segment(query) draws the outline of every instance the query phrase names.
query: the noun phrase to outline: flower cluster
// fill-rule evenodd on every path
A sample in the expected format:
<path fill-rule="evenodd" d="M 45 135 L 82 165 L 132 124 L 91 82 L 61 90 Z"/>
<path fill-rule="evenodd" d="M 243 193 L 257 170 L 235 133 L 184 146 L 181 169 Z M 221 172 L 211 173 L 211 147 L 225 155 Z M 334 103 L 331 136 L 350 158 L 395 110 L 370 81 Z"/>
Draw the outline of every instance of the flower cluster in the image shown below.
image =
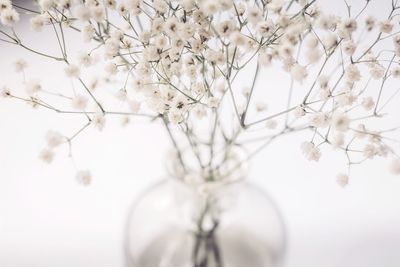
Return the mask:
<path fill-rule="evenodd" d="M 30 102 L 34 106 L 87 117 L 88 121 L 73 137 L 67 138 L 53 131 L 47 134 L 48 147 L 41 152 L 40 157 L 47 162 L 52 162 L 54 148 L 62 143 L 68 143 L 87 127 L 93 125 L 102 131 L 109 116 L 122 115 L 124 124 L 130 123 L 130 117 L 143 117 L 162 122 L 173 142 L 178 161 L 185 172 L 207 173 L 203 179 L 218 180 L 225 178 L 277 137 L 298 132 L 309 132 L 300 147 L 308 161 L 319 161 L 323 154 L 323 148 L 328 145 L 344 154 L 349 167 L 378 156 L 394 158 L 390 170 L 399 174 L 399 158 L 390 143 L 397 142 L 388 135 L 400 129 L 400 124 L 381 129 L 375 129 L 375 121 L 386 119 L 385 109 L 396 97 L 397 91 L 390 90 L 390 80 L 400 78 L 400 38 L 398 26 L 399 5 L 394 1 L 387 17 L 381 20 L 365 14 L 371 4 L 369 0 L 356 12 L 348 7 L 348 16 L 342 17 L 324 12 L 316 0 L 255 0 L 251 1 L 233 0 L 128 0 L 118 1 L 39 0 L 36 9 L 12 5 L 10 0 L 0 0 L 0 22 L 11 30 L 0 30 L 5 42 L 20 46 L 32 52 L 64 64 L 65 75 L 82 88 L 61 96 L 69 102 L 71 110 L 60 109 L 44 101 L 42 96 L 48 93 L 37 80 L 24 80 L 26 96 L 20 96 L 9 89 L 3 89 L 1 95 Z M 35 50 L 22 43 L 14 28 L 20 17 L 17 11 L 28 13 L 31 29 L 40 33 L 44 27 L 52 27 L 57 38 L 60 52 L 58 56 Z M 278 82 L 264 73 L 272 69 L 288 77 L 287 89 L 281 88 L 273 93 L 272 98 L 254 96 L 264 89 L 259 82 L 263 79 L 278 88 Z M 107 100 L 95 89 L 112 84 L 114 97 L 124 105 L 124 110 L 109 108 Z M 221 168 L 234 156 L 236 148 L 249 147 L 249 155 L 230 168 Z M 101 66 L 102 77 L 88 82 L 83 79 L 83 72 Z M 77 52 L 74 56 L 67 52 L 68 42 L 80 42 L 89 49 Z M 288 96 L 287 104 L 275 111 L 269 110 L 268 106 Z M 182 152 L 186 147 L 193 153 L 196 164 L 188 163 Z M 337 177 L 339 185 L 344 186 L 348 183 L 348 174 L 340 173 Z M 27 64 L 19 59 L 15 65 L 16 72 L 23 72 Z M 89 184 L 89 173 L 80 171 L 79 178 L 85 184 Z M 79 35 L 79 40 L 66 38 L 66 30 Z M 238 81 L 247 79 L 247 86 L 239 85 Z"/>

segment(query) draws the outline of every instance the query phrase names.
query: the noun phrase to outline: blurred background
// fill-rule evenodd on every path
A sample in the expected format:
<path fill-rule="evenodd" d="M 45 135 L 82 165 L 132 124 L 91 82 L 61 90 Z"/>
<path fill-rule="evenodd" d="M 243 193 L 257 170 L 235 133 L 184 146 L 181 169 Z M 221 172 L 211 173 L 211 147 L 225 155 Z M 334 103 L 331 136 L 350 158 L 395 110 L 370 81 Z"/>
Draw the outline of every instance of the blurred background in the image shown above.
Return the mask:
<path fill-rule="evenodd" d="M 49 166 L 38 159 L 38 154 L 45 145 L 44 136 L 50 128 L 70 135 L 78 130 L 86 120 L 72 115 L 63 115 L 43 109 L 35 112 L 28 104 L 7 99 L 0 99 L 0 266 L 5 267 L 124 266 L 123 246 L 124 226 L 130 206 L 139 193 L 163 177 L 165 173 L 166 154 L 170 145 L 169 140 L 158 124 L 151 124 L 138 120 L 122 128 L 120 119 L 107 118 L 107 123 L 102 133 L 91 127 L 75 140 L 73 147 L 74 162 L 69 159 L 67 146 L 59 149 L 55 159 Z M 337 186 L 335 178 L 337 172 L 346 171 L 343 156 L 333 153 L 324 153 L 319 163 L 308 162 L 301 154 L 299 147 L 304 138 L 300 136 L 286 136 L 275 142 L 252 162 L 249 176 L 251 181 L 266 190 L 278 204 L 285 220 L 289 238 L 286 267 L 400 267 L 400 178 L 390 175 L 387 169 L 388 161 L 379 159 L 353 168 L 348 186 L 344 188 Z M 16 74 L 12 65 L 17 58 L 24 58 L 28 63 L 27 76 L 34 78 L 39 78 L 45 88 L 61 88 L 70 84 L 63 74 L 62 65 L 28 53 L 18 47 L 0 42 L 0 85 L 6 84 L 10 87 L 21 87 L 22 74 Z M 44 31 L 39 39 L 30 29 L 27 21 L 22 21 L 16 29 L 31 46 L 41 50 L 57 51 L 56 41 L 51 33 Z M 382 17 L 386 16 L 391 0 L 373 0 L 366 13 Z M 75 179 L 76 169 L 90 169 L 93 176 L 92 186 L 87 187 L 80 186 Z M 325 1 L 319 3 L 323 9 L 335 14 L 345 14 L 346 8 L 343 1 Z M 364 5 L 364 0 L 347 1 L 355 8 Z M 392 110 L 399 112 L 395 104 Z"/>

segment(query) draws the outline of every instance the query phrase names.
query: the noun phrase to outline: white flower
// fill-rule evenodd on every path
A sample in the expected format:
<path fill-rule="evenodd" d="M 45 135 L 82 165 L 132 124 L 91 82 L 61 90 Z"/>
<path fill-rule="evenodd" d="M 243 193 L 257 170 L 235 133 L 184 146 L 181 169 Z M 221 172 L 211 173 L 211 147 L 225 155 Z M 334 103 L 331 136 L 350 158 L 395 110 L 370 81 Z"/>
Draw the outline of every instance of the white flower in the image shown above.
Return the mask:
<path fill-rule="evenodd" d="M 322 42 L 326 49 L 330 49 L 337 45 L 338 41 L 337 40 L 337 35 L 333 33 L 330 32 L 324 37 Z"/>
<path fill-rule="evenodd" d="M 357 30 L 357 22 L 355 19 L 351 18 L 346 18 L 339 24 L 338 28 L 338 32 L 341 37 L 344 38 L 350 37 L 353 32 Z"/>
<path fill-rule="evenodd" d="M 111 9 L 116 9 L 116 1 L 114 0 L 106 0 L 105 2 L 104 0 L 106 7 L 107 7 Z"/>
<path fill-rule="evenodd" d="M 255 104 L 255 108 L 257 112 L 262 112 L 267 110 L 268 106 L 266 103 L 262 102 L 258 102 Z"/>
<path fill-rule="evenodd" d="M 303 142 L 301 145 L 301 149 L 304 155 L 308 160 L 313 161 L 319 161 L 321 154 L 320 150 L 314 144 L 310 142 Z"/>
<path fill-rule="evenodd" d="M 106 40 L 105 43 L 104 47 L 106 56 L 111 58 L 112 57 L 117 55 L 119 51 L 120 47 L 119 45 L 119 41 L 118 39 L 110 38 Z"/>
<path fill-rule="evenodd" d="M 80 74 L 80 70 L 78 66 L 71 64 L 67 66 L 64 70 L 67 77 L 72 78 L 79 78 Z"/>
<path fill-rule="evenodd" d="M 335 130 L 342 131 L 342 132 L 347 131 L 349 127 L 350 121 L 346 114 L 344 113 L 337 113 L 332 116 L 332 124 Z"/>
<path fill-rule="evenodd" d="M 298 64 L 296 64 L 292 67 L 291 71 L 291 75 L 292 77 L 295 81 L 302 82 L 307 76 L 307 71 L 305 67 Z"/>
<path fill-rule="evenodd" d="M 75 7 L 74 12 L 76 17 L 79 21 L 84 22 L 88 21 L 90 18 L 90 9 L 86 6 L 82 4 Z"/>
<path fill-rule="evenodd" d="M 385 70 L 385 68 L 380 65 L 376 64 L 374 66 L 370 68 L 370 73 L 372 78 L 378 80 L 376 79 L 380 79 L 384 76 Z"/>
<path fill-rule="evenodd" d="M 76 179 L 78 182 L 79 183 L 85 186 L 91 185 L 90 184 L 92 180 L 92 176 L 90 172 L 91 171 L 85 170 L 79 170 L 76 175 Z"/>
<path fill-rule="evenodd" d="M 9 89 L 7 87 L 3 87 L 0 91 L 0 97 L 1 97 L 5 98 L 10 97 L 11 93 Z"/>
<path fill-rule="evenodd" d="M 391 163 L 389 167 L 390 172 L 393 174 L 399 175 L 400 173 L 400 159 L 396 158 L 398 159 L 394 159 Z"/>
<path fill-rule="evenodd" d="M 40 159 L 46 163 L 51 163 L 53 161 L 54 157 L 54 152 L 50 149 L 46 148 L 42 150 L 39 154 L 39 159 Z"/>
<path fill-rule="evenodd" d="M 98 6 L 92 7 L 91 6 L 90 13 L 91 16 L 96 22 L 100 23 L 104 21 L 105 19 L 105 8 L 103 6 L 99 5 Z"/>
<path fill-rule="evenodd" d="M 357 66 L 353 64 L 347 67 L 345 71 L 345 77 L 347 82 L 352 83 L 359 81 L 361 79 L 361 75 L 359 70 Z"/>
<path fill-rule="evenodd" d="M 311 114 L 310 115 L 308 119 L 309 125 L 316 128 L 321 127 L 322 127 L 326 126 L 327 122 L 327 116 L 322 112 L 319 112 Z"/>
<path fill-rule="evenodd" d="M 189 11 L 194 8 L 196 3 L 195 0 L 179 0 L 179 5 L 183 7 L 185 11 Z"/>
<path fill-rule="evenodd" d="M 40 32 L 42 29 L 47 19 L 46 18 L 44 15 L 40 14 L 35 16 L 30 19 L 30 25 L 31 29 L 37 32 Z"/>
<path fill-rule="evenodd" d="M 348 176 L 348 175 L 341 173 L 339 173 L 336 177 L 336 181 L 339 186 L 344 187 L 348 184 L 349 177 Z"/>
<path fill-rule="evenodd" d="M 293 111 L 293 115 L 297 118 L 303 117 L 306 113 L 306 112 L 303 106 L 297 106 Z"/>
<path fill-rule="evenodd" d="M 376 21 L 374 17 L 370 16 L 367 16 L 365 19 L 365 23 L 367 30 L 368 31 L 374 30 L 373 29 L 375 26 Z"/>
<path fill-rule="evenodd" d="M 126 90 L 122 89 L 120 89 L 120 91 L 119 89 L 115 95 L 116 98 L 121 101 L 125 101 L 127 98 L 127 94 Z"/>
<path fill-rule="evenodd" d="M 26 83 L 25 88 L 27 92 L 29 95 L 33 95 L 33 94 L 37 93 L 42 90 L 42 86 L 40 84 L 38 80 L 31 80 Z"/>
<path fill-rule="evenodd" d="M 12 7 L 12 5 L 11 0 L 0 0 L 0 13 L 5 10 L 13 8 Z"/>
<path fill-rule="evenodd" d="M 63 142 L 65 138 L 58 132 L 50 130 L 46 134 L 46 140 L 49 147 L 53 148 L 58 146 L 63 143 Z"/>
<path fill-rule="evenodd" d="M 92 25 L 90 24 L 86 25 L 82 28 L 82 37 L 84 42 L 89 42 L 94 37 L 95 31 Z"/>
<path fill-rule="evenodd" d="M 356 128 L 354 136 L 359 139 L 362 139 L 366 137 L 366 130 L 367 132 L 365 125 L 363 124 L 359 124 Z"/>
<path fill-rule="evenodd" d="M 266 67 L 271 65 L 273 57 L 272 54 L 265 52 L 260 52 L 258 56 L 258 61 L 262 66 Z"/>
<path fill-rule="evenodd" d="M 347 40 L 349 41 L 344 41 L 342 44 L 342 48 L 344 53 L 348 55 L 353 55 L 356 49 L 356 44 L 351 40 Z"/>
<path fill-rule="evenodd" d="M 182 122 L 183 118 L 181 111 L 177 109 L 170 109 L 168 113 L 168 120 L 173 124 L 180 124 L 178 123 Z"/>
<path fill-rule="evenodd" d="M 6 9 L 1 12 L 0 17 L 0 22 L 5 26 L 12 26 L 17 22 L 19 21 L 19 15 L 16 10 L 12 8 L 13 9 Z"/>
<path fill-rule="evenodd" d="M 306 38 L 305 43 L 308 48 L 313 49 L 317 47 L 319 42 L 317 37 L 313 34 L 309 34 Z"/>
<path fill-rule="evenodd" d="M 393 25 L 391 21 L 389 20 L 384 20 L 386 21 L 382 21 L 379 26 L 380 27 L 380 31 L 384 33 L 390 33 L 392 30 L 393 29 Z"/>
<path fill-rule="evenodd" d="M 305 56 L 306 56 L 308 63 L 310 63 L 310 64 L 318 62 L 322 55 L 322 52 L 319 50 L 315 48 L 316 49 L 311 49 L 307 51 Z"/>
<path fill-rule="evenodd" d="M 128 103 L 129 107 L 131 112 L 136 114 L 137 113 L 138 113 L 141 107 L 141 102 L 134 100 L 130 100 Z"/>
<path fill-rule="evenodd" d="M 25 71 L 23 70 L 27 67 L 27 63 L 24 59 L 20 58 L 21 59 L 17 59 L 14 63 L 14 67 L 16 72 L 20 72 Z"/>
<path fill-rule="evenodd" d="M 338 148 L 343 146 L 344 144 L 344 137 L 345 137 L 343 133 L 339 132 L 334 134 L 331 140 L 331 143 L 334 148 Z"/>
<path fill-rule="evenodd" d="M 247 10 L 247 17 L 249 22 L 254 25 L 257 25 L 258 22 L 262 20 L 262 9 L 261 9 L 257 6 L 253 6 Z"/>
<path fill-rule="evenodd" d="M 372 97 L 365 97 L 362 101 L 361 105 L 362 105 L 363 108 L 367 111 L 372 110 L 374 108 L 375 104 L 375 103 Z"/>
<path fill-rule="evenodd" d="M 202 10 L 205 14 L 210 16 L 218 12 L 219 7 L 218 5 L 218 1 L 210 0 L 206 0 L 202 2 L 201 8 L 201 12 Z"/>
<path fill-rule="evenodd" d="M 217 108 L 219 104 L 219 99 L 216 97 L 209 97 L 207 100 L 207 104 L 209 108 Z"/>
<path fill-rule="evenodd" d="M 87 106 L 88 100 L 88 98 L 86 96 L 82 95 L 77 95 L 72 99 L 71 104 L 74 109 L 81 110 L 85 110 Z"/>
<path fill-rule="evenodd" d="M 100 131 L 102 131 L 105 125 L 106 119 L 105 121 L 105 117 L 103 113 L 96 113 L 93 117 L 91 122 L 92 122 L 95 127 Z"/>
<path fill-rule="evenodd" d="M 82 51 L 80 53 L 79 51 L 77 58 L 79 65 L 83 66 L 84 67 L 89 67 L 92 63 L 93 61 L 91 55 L 86 52 Z"/>
<path fill-rule="evenodd" d="M 267 129 L 271 129 L 271 130 L 276 128 L 278 124 L 276 120 L 268 120 L 266 123 L 266 125 Z"/>
<path fill-rule="evenodd" d="M 272 34 L 275 30 L 275 26 L 272 20 L 268 19 L 269 20 L 265 20 L 258 22 L 257 27 L 257 31 L 261 36 L 266 38 L 272 35 Z"/>
<path fill-rule="evenodd" d="M 194 83 L 191 88 L 196 95 L 201 95 L 205 93 L 206 91 L 205 87 L 204 87 L 203 83 L 197 82 L 199 83 Z"/>
<path fill-rule="evenodd" d="M 116 74 L 118 72 L 117 65 L 114 63 L 110 62 L 106 64 L 104 68 L 107 73 L 111 75 L 112 74 Z"/>
<path fill-rule="evenodd" d="M 371 159 L 378 154 L 378 148 L 375 146 L 371 144 L 367 144 L 364 148 L 363 150 L 363 154 L 366 158 Z"/>
<path fill-rule="evenodd" d="M 206 115 L 207 117 L 207 112 L 206 108 L 202 105 L 201 104 L 197 104 L 191 111 L 194 116 L 199 119 L 201 119 L 205 117 Z"/>
<path fill-rule="evenodd" d="M 48 11 L 49 9 L 53 7 L 54 3 L 53 0 L 40 0 L 38 1 L 39 3 L 40 8 L 44 11 Z"/>
<path fill-rule="evenodd" d="M 392 69 L 391 74 L 394 78 L 400 78 L 400 67 L 396 67 Z"/>

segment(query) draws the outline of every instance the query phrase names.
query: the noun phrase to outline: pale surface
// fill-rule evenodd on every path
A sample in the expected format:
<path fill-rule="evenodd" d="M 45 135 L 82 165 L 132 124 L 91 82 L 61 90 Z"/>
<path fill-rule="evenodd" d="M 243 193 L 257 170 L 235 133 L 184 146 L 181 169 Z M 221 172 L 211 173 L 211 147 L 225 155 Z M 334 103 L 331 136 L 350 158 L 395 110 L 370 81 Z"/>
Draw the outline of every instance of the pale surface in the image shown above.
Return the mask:
<path fill-rule="evenodd" d="M 132 124 L 126 128 L 119 127 L 119 120 L 109 120 L 102 134 L 93 128 L 82 134 L 73 146 L 77 168 L 90 168 L 94 177 L 92 186 L 85 188 L 75 182 L 75 170 L 67 155 L 67 148 L 60 149 L 53 164 L 48 166 L 36 159 L 39 152 L 45 145 L 44 136 L 48 129 L 55 129 L 72 134 L 84 121 L 68 115 L 61 115 L 48 111 L 34 112 L 26 104 L 0 100 L 0 267 L 70 267 L 98 267 L 123 266 L 123 228 L 127 212 L 132 201 L 140 192 L 164 174 L 164 157 L 169 141 L 159 125 Z M 298 145 L 303 139 L 293 136 L 278 141 L 265 151 L 252 163 L 251 174 L 253 181 L 267 190 L 279 204 L 287 224 L 289 235 L 288 267 L 400 267 L 400 178 L 387 174 L 387 161 L 370 162 L 353 170 L 349 186 L 343 190 L 335 184 L 336 169 L 340 171 L 344 161 L 335 154 L 325 153 L 318 164 L 307 162 L 302 156 Z M 10 65 L 18 57 L 28 55 L 0 42 L 0 83 L 13 84 L 16 77 Z M 53 75 L 44 83 L 48 86 L 57 86 L 59 73 L 53 72 L 48 61 L 32 66 L 29 70 L 30 76 Z M 375 12 L 381 12 L 379 3 L 388 1 L 375 1 Z M 29 57 L 30 63 L 38 57 Z M 37 41 L 36 47 L 45 46 Z"/>

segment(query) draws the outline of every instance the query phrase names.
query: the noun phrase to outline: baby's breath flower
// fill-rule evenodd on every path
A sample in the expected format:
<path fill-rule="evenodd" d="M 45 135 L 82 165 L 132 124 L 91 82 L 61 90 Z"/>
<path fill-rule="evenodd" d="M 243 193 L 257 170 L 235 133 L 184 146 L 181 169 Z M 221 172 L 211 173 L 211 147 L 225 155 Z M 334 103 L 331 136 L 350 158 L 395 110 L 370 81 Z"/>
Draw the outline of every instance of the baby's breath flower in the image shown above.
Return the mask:
<path fill-rule="evenodd" d="M 102 131 L 105 125 L 106 121 L 105 117 L 103 113 L 97 113 L 93 116 L 92 120 L 92 124 L 100 131 Z"/>
<path fill-rule="evenodd" d="M 1 87 L 0 93 L 0 97 L 1 97 L 5 98 L 10 97 L 11 93 L 9 89 L 7 87 L 3 87 L 2 89 Z"/>
<path fill-rule="evenodd" d="M 72 99 L 71 104 L 74 109 L 81 110 L 85 110 L 87 106 L 88 100 L 88 98 L 86 96 L 82 95 L 77 95 Z"/>
<path fill-rule="evenodd" d="M 319 161 L 321 154 L 320 150 L 311 142 L 303 142 L 301 145 L 301 149 L 304 155 L 308 160 L 313 161 Z"/>
<path fill-rule="evenodd" d="M 372 31 L 375 26 L 376 20 L 375 18 L 371 16 L 367 16 L 365 19 L 365 23 L 367 31 Z"/>
<path fill-rule="evenodd" d="M 303 117 L 306 113 L 305 109 L 303 108 L 305 107 L 299 106 L 298 106 L 294 109 L 293 114 L 296 118 L 298 118 Z"/>
<path fill-rule="evenodd" d="M 20 72 L 24 71 L 24 70 L 28 65 L 26 61 L 24 59 L 20 58 L 21 59 L 17 59 L 14 63 L 14 67 L 16 72 Z"/>
<path fill-rule="evenodd" d="M 390 172 L 394 174 L 399 175 L 400 173 L 400 159 L 396 158 L 398 159 L 394 159 L 391 163 L 389 167 Z"/>
<path fill-rule="evenodd" d="M 35 94 L 42 90 L 42 87 L 38 80 L 29 80 L 25 85 L 26 92 L 30 95 L 31 95 Z"/>
<path fill-rule="evenodd" d="M 380 27 L 380 31 L 383 33 L 388 33 L 392 32 L 393 27 L 393 23 L 389 20 L 385 20 L 385 21 L 380 22 L 379 27 Z"/>
<path fill-rule="evenodd" d="M 338 132 L 336 133 L 332 136 L 331 143 L 334 148 L 338 148 L 344 145 L 345 136 L 342 132 Z"/>
<path fill-rule="evenodd" d="M 262 21 L 258 22 L 257 27 L 257 31 L 261 36 L 266 38 L 270 36 L 271 36 L 275 29 L 275 26 L 272 20 L 265 20 L 267 21 Z"/>
<path fill-rule="evenodd" d="M 64 70 L 67 77 L 72 78 L 79 78 L 80 74 L 80 70 L 78 66 L 71 64 L 67 66 Z"/>
<path fill-rule="evenodd" d="M 110 62 L 106 64 L 104 68 L 107 73 L 111 75 L 112 74 L 116 74 L 118 72 L 117 65 L 114 63 Z"/>
<path fill-rule="evenodd" d="M 336 177 L 337 184 L 341 187 L 345 187 L 348 183 L 349 178 L 348 175 L 341 173 L 339 173 Z"/>
<path fill-rule="evenodd" d="M 46 163 L 51 163 L 53 161 L 54 157 L 54 153 L 51 149 L 47 148 L 43 149 L 39 154 L 39 159 L 40 159 Z"/>
<path fill-rule="evenodd" d="M 372 144 L 369 144 L 365 145 L 365 146 L 363 150 L 363 154 L 365 158 L 371 159 L 377 155 L 378 153 L 378 148 Z"/>
<path fill-rule="evenodd" d="M 357 66 L 353 64 L 354 65 L 349 65 L 346 69 L 345 73 L 345 77 L 347 82 L 352 83 L 359 81 L 361 79 L 361 75 L 359 70 Z"/>
<path fill-rule="evenodd" d="M 309 119 L 309 125 L 316 128 L 323 127 L 327 125 L 328 120 L 326 115 L 322 112 L 318 112 L 316 113 L 310 114 Z"/>
<path fill-rule="evenodd" d="M 177 109 L 170 109 L 168 113 L 168 120 L 173 124 L 178 124 L 183 121 L 183 116 L 181 111 Z"/>
<path fill-rule="evenodd" d="M 385 70 L 381 65 L 376 64 L 371 68 L 370 69 L 370 73 L 372 78 L 377 80 L 382 78 L 384 76 Z"/>
<path fill-rule="evenodd" d="M 133 113 L 138 113 L 141 107 L 141 102 L 134 100 L 130 100 L 128 103 L 130 110 Z"/>
<path fill-rule="evenodd" d="M 11 0 L 0 0 L 0 13 L 5 10 L 11 9 L 12 7 Z"/>
<path fill-rule="evenodd" d="M 347 54 L 348 55 L 353 55 L 356 49 L 356 44 L 351 40 L 349 40 L 342 43 L 343 52 Z"/>
<path fill-rule="evenodd" d="M 292 67 L 291 72 L 291 74 L 292 78 L 296 81 L 301 82 L 306 78 L 308 74 L 306 69 L 305 67 L 298 64 L 296 64 Z"/>
<path fill-rule="evenodd" d="M 201 104 L 197 104 L 191 111 L 191 112 L 196 118 L 201 119 L 207 116 L 207 112 L 206 108 L 202 105 Z"/>
<path fill-rule="evenodd" d="M 368 111 L 373 109 L 375 105 L 375 103 L 372 97 L 365 97 L 362 101 L 361 105 L 362 105 L 365 110 Z"/>
<path fill-rule="evenodd" d="M 54 1 L 52 0 L 39 0 L 38 2 L 40 7 L 42 11 L 47 11 L 53 7 L 54 5 Z"/>
<path fill-rule="evenodd" d="M 85 25 L 82 29 L 82 37 L 84 42 L 89 42 L 94 37 L 95 31 L 92 25 L 90 24 Z"/>
<path fill-rule="evenodd" d="M 63 143 L 64 139 L 65 139 L 60 133 L 56 131 L 51 130 L 46 133 L 46 140 L 49 147 L 52 148 L 56 147 Z"/>
<path fill-rule="evenodd" d="M 207 100 L 207 106 L 210 108 L 217 108 L 219 104 L 219 99 L 216 97 L 209 97 Z"/>
<path fill-rule="evenodd" d="M 76 177 L 77 182 L 85 186 L 87 186 L 91 184 L 92 180 L 92 176 L 90 171 L 88 170 L 81 170 L 77 172 Z"/>
<path fill-rule="evenodd" d="M 343 132 L 347 131 L 349 127 L 350 121 L 348 117 L 345 113 L 337 113 L 332 116 L 332 124 L 334 128 L 335 129 Z"/>
<path fill-rule="evenodd" d="M 40 32 L 45 24 L 47 20 L 47 17 L 45 15 L 41 14 L 35 16 L 30 19 L 30 25 L 31 29 L 37 32 Z"/>
<path fill-rule="evenodd" d="M 77 58 L 79 65 L 85 67 L 89 67 L 92 63 L 93 61 L 91 55 L 86 52 L 82 51 L 80 53 L 79 51 Z M 79 74 L 78 75 L 79 77 Z"/>
<path fill-rule="evenodd" d="M 15 9 L 11 8 L 9 9 L 4 9 L 0 14 L 0 22 L 5 26 L 12 26 L 17 22 L 19 21 L 19 15 L 17 11 Z"/>
<path fill-rule="evenodd" d="M 105 19 L 105 10 L 103 6 L 99 5 L 98 6 L 92 7 L 90 9 L 90 14 L 91 18 L 93 18 L 96 22 L 100 23 L 104 21 Z"/>
<path fill-rule="evenodd" d="M 266 123 L 266 128 L 271 130 L 276 129 L 276 128 L 278 124 L 276 120 L 268 120 Z"/>
<path fill-rule="evenodd" d="M 394 78 L 400 78 L 400 67 L 396 67 L 392 69 L 391 73 Z"/>

